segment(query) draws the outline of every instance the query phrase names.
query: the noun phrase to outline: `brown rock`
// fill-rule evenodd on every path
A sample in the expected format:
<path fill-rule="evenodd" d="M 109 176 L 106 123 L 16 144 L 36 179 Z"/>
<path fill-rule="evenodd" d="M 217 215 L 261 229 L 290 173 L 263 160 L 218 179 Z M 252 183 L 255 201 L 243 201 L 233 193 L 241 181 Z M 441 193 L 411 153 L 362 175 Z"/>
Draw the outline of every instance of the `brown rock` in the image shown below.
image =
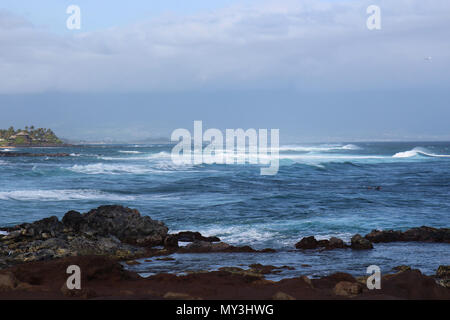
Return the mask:
<path fill-rule="evenodd" d="M 5 272 L 7 273 L 1 273 L 0 276 L 0 290 L 11 290 L 15 288 L 17 286 L 18 282 L 16 278 L 13 273 L 9 272 Z"/>
<path fill-rule="evenodd" d="M 365 238 L 375 243 L 384 242 L 408 241 L 431 242 L 437 242 L 450 243 L 450 228 L 435 228 L 424 226 L 417 228 L 412 228 L 404 232 L 391 230 L 379 231 L 381 230 L 374 230 L 365 236 Z"/>
<path fill-rule="evenodd" d="M 308 237 L 305 237 L 300 240 L 295 246 L 297 249 L 316 249 L 318 246 L 318 242 L 313 235 Z"/>
<path fill-rule="evenodd" d="M 437 277 L 442 278 L 450 278 L 450 266 L 449 266 L 442 265 L 438 267 L 436 274 Z"/>
<path fill-rule="evenodd" d="M 64 296 L 72 298 L 90 299 L 96 296 L 96 294 L 94 290 L 88 288 L 76 289 L 69 289 L 66 284 L 67 283 L 64 283 L 61 288 L 61 292 Z"/>
<path fill-rule="evenodd" d="M 289 294 L 279 291 L 273 295 L 272 299 L 275 300 L 297 300 Z"/>
<path fill-rule="evenodd" d="M 173 300 L 199 300 L 199 298 L 195 297 L 192 296 L 186 293 L 174 292 L 167 292 L 163 297 L 164 299 Z"/>
<path fill-rule="evenodd" d="M 169 249 L 174 248 L 178 248 L 179 246 L 178 241 L 178 237 L 175 235 L 168 235 L 164 240 L 164 247 Z"/>
<path fill-rule="evenodd" d="M 206 237 L 202 235 L 198 232 L 186 231 L 182 232 L 177 233 L 179 234 L 175 234 L 171 235 L 174 236 L 178 241 L 187 242 L 201 241 L 212 242 L 220 242 L 219 238 L 214 236 L 210 237 Z"/>
<path fill-rule="evenodd" d="M 372 243 L 368 240 L 362 237 L 361 235 L 357 234 L 351 238 L 351 248 L 357 250 L 362 250 L 373 249 L 373 247 Z"/>
<path fill-rule="evenodd" d="M 333 292 L 337 295 L 341 296 L 352 297 L 362 293 L 362 287 L 360 283 L 342 281 L 337 283 L 333 290 Z"/>
<path fill-rule="evenodd" d="M 161 257 L 163 258 L 158 258 L 155 260 L 164 261 L 175 261 L 175 259 L 171 257 Z"/>
<path fill-rule="evenodd" d="M 411 267 L 409 266 L 403 265 L 399 265 L 401 266 L 397 266 L 392 269 L 395 270 L 399 272 L 408 271 L 406 270 L 411 270 Z"/>
<path fill-rule="evenodd" d="M 335 237 L 331 237 L 329 241 L 328 246 L 330 248 L 345 248 L 345 245 L 343 240 Z"/>

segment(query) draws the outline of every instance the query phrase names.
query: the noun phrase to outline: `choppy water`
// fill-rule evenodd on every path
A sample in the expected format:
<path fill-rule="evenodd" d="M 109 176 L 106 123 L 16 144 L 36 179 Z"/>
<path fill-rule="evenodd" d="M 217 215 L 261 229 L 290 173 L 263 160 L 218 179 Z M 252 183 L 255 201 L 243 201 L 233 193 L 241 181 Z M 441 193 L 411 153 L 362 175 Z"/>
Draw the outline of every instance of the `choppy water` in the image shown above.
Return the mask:
<path fill-rule="evenodd" d="M 292 275 L 298 273 L 316 275 L 339 270 L 362 275 L 369 264 L 379 264 L 385 272 L 397 264 L 410 264 L 432 274 L 439 264 L 450 264 L 450 244 L 401 244 L 379 245 L 371 252 L 342 251 L 318 253 L 301 253 L 292 251 L 293 246 L 302 236 L 317 235 L 319 239 L 335 236 L 348 240 L 355 233 L 365 234 L 373 229 L 403 229 L 424 225 L 439 227 L 450 227 L 450 143 L 417 143 L 370 143 L 293 145 L 280 147 L 281 159 L 279 173 L 274 176 L 261 176 L 259 165 L 211 165 L 175 166 L 170 159 L 171 145 L 135 145 L 91 146 L 17 150 L 29 152 L 68 152 L 72 156 L 65 158 L 0 158 L 0 226 L 12 225 L 53 215 L 61 217 L 69 210 L 86 211 L 102 204 L 120 204 L 136 208 L 142 213 L 165 222 L 172 232 L 183 230 L 195 230 L 207 235 L 217 235 L 226 242 L 237 245 L 250 245 L 256 248 L 270 247 L 280 249 L 280 253 L 263 255 L 235 254 L 222 255 L 213 259 L 204 255 L 175 255 L 175 261 L 145 263 L 134 268 L 145 273 L 173 270 L 215 268 L 219 266 L 256 263 L 292 265 L 298 269 L 281 274 Z M 382 186 L 380 191 L 367 188 L 370 186 Z M 308 264 L 312 267 L 300 268 L 300 264 Z"/>

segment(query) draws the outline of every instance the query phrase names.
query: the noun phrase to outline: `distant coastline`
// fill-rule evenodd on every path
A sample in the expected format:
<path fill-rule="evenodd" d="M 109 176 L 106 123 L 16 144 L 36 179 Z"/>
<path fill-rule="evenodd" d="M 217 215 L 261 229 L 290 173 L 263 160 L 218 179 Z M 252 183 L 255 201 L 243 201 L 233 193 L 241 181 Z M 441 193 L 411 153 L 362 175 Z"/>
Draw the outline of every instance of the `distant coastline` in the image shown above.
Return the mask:
<path fill-rule="evenodd" d="M 27 126 L 23 129 L 15 129 L 11 126 L 10 128 L 6 129 L 0 129 L 0 149 L 5 148 L 14 148 L 18 147 L 22 148 L 27 147 L 58 147 L 71 146 L 63 141 L 50 129 L 46 128 L 36 128 L 33 126 Z"/>

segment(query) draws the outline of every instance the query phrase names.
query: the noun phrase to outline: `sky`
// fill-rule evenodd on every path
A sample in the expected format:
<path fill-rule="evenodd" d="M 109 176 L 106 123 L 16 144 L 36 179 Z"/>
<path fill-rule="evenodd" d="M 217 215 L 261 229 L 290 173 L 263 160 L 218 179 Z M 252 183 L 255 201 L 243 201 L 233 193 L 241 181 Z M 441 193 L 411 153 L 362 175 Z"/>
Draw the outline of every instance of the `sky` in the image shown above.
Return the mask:
<path fill-rule="evenodd" d="M 192 130 L 194 120 L 202 120 L 205 128 L 279 128 L 281 142 L 400 140 L 450 140 L 450 37 L 450 3 L 446 0 L 423 1 L 413 0 L 268 0 L 250 1 L 222 0 L 110 1 L 104 0 L 42 0 L 38 1 L 2 0 L 0 4 L 0 127 L 33 125 L 39 127 L 51 127 L 60 136 L 68 139 L 133 141 L 153 137 L 168 137 L 177 127 Z M 69 16 L 65 11 L 69 5 L 79 5 L 81 12 L 81 30 L 68 30 L 65 23 Z M 371 5 L 377 5 L 381 10 L 381 30 L 369 30 L 365 23 L 370 16 L 365 10 Z"/>

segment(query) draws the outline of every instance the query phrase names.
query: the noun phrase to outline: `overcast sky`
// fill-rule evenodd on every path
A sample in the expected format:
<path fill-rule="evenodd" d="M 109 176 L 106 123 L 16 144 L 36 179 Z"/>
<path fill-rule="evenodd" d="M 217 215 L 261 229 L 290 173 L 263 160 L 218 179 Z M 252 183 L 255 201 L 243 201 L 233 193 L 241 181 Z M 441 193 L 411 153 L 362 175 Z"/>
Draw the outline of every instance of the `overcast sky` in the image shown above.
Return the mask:
<path fill-rule="evenodd" d="M 46 0 L 34 1 L 2 0 L 0 7 L 0 127 L 33 125 L 51 127 L 62 137 L 89 139 L 139 139 L 151 136 L 169 136 L 172 130 L 181 127 L 192 129 L 192 120 L 203 120 L 205 127 L 232 128 L 278 128 L 283 141 L 426 140 L 450 140 L 450 2 L 446 0 L 421 1 L 417 0 L 343 0 L 209 1 L 205 0 L 175 1 Z M 77 31 L 66 29 L 66 7 L 76 3 L 81 9 L 81 29 Z M 366 8 L 373 3 L 381 8 L 381 30 L 368 30 Z"/>

